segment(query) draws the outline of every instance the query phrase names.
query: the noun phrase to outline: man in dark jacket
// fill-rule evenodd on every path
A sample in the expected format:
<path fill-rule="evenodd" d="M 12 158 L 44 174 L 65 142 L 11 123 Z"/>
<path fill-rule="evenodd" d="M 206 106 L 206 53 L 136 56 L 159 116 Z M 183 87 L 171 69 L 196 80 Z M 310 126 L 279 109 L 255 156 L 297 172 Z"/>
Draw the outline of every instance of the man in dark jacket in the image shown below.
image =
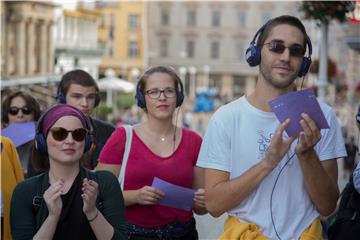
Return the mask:
<path fill-rule="evenodd" d="M 78 69 L 67 72 L 63 75 L 58 87 L 57 100 L 61 103 L 65 103 L 76 107 L 89 117 L 92 132 L 93 144 L 90 151 L 85 156 L 84 166 L 89 169 L 94 169 L 97 164 L 98 157 L 107 140 L 115 129 L 113 125 L 89 116 L 93 109 L 97 107 L 100 101 L 100 97 L 98 85 L 92 76 L 83 70 Z"/>

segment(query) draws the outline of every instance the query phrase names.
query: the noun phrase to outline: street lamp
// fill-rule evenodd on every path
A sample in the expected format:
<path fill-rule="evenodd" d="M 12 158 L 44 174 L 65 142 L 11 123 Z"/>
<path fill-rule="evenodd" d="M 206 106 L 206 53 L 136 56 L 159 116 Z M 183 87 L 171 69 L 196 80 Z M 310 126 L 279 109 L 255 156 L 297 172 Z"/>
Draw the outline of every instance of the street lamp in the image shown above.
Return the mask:
<path fill-rule="evenodd" d="M 190 68 L 189 66 L 190 80 L 190 97 L 191 99 L 195 99 L 196 83 L 196 74 L 197 70 L 196 67 L 192 66 Z"/>
<path fill-rule="evenodd" d="M 209 79 L 210 67 L 209 65 L 205 65 L 203 66 L 204 78 L 204 82 L 205 88 L 209 88 Z"/>
<path fill-rule="evenodd" d="M 182 81 L 184 88 L 184 92 L 186 88 L 186 86 L 185 88 L 186 84 L 186 77 L 187 71 L 186 67 L 182 66 L 180 67 L 179 68 L 180 78 Z"/>
<path fill-rule="evenodd" d="M 131 73 L 132 79 L 135 79 L 136 80 L 140 74 L 140 73 L 139 69 L 134 67 L 134 68 L 131 69 Z"/>

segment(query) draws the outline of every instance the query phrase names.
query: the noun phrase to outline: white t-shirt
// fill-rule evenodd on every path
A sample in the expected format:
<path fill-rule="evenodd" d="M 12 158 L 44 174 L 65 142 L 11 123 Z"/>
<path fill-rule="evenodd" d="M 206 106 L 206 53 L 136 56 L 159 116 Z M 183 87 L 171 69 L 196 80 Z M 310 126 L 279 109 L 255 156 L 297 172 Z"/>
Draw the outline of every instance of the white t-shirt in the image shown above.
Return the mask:
<path fill-rule="evenodd" d="M 273 112 L 264 112 L 252 106 L 244 96 L 222 107 L 214 114 L 209 123 L 199 155 L 197 165 L 201 167 L 222 170 L 230 173 L 230 179 L 240 176 L 251 167 L 263 159 L 272 137 L 280 123 Z M 319 214 L 312 203 L 305 187 L 301 167 L 298 159 L 295 154 L 281 173 L 273 194 L 272 205 L 272 213 L 277 231 L 282 239 L 298 239 L 301 234 Z M 271 172 L 251 194 L 234 208 L 227 212 L 242 221 L 252 222 L 258 225 L 265 236 L 275 239 L 276 235 L 271 221 L 270 202 L 271 192 L 280 169 L 293 154 L 298 141 L 295 139 L 288 153 L 275 169 Z M 320 103 L 321 108 L 329 124 L 330 129 L 321 130 L 322 138 L 315 147 L 318 156 L 321 161 L 345 156 L 346 152 L 340 128 L 334 113 L 328 105 Z"/>

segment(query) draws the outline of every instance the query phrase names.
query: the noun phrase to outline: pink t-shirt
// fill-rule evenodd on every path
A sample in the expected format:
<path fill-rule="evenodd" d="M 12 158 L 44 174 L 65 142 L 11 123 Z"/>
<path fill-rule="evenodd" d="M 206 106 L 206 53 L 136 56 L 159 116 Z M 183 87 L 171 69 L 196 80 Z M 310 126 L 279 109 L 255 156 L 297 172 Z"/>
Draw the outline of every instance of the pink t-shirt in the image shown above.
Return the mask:
<path fill-rule="evenodd" d="M 161 157 L 152 152 L 142 141 L 133 129 L 133 138 L 126 168 L 124 190 L 134 190 L 142 188 L 144 186 L 151 186 L 153 179 L 155 176 L 169 182 L 185 187 L 192 188 L 193 178 L 193 168 L 196 164 L 197 159 L 202 140 L 200 136 L 189 129 L 183 128 L 181 141 L 178 147 L 173 154 L 167 157 Z M 165 225 L 176 220 L 184 221 L 188 221 L 192 215 L 192 211 L 188 211 L 157 205 L 140 205 L 136 204 L 126 208 L 126 216 L 129 223 L 144 227 L 156 227 Z M 116 129 L 108 140 L 101 153 L 98 162 L 112 164 L 121 164 L 124 152 L 126 136 L 125 129 L 122 127 Z"/>

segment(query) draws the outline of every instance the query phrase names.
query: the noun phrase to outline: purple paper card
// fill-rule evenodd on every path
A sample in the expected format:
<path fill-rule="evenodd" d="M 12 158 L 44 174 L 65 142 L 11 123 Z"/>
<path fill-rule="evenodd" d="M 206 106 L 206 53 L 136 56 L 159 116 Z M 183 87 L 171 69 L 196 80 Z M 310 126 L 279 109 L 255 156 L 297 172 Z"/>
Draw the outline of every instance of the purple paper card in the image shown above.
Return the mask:
<path fill-rule="evenodd" d="M 192 209 L 193 203 L 194 202 L 195 190 L 188 188 L 182 187 L 165 181 L 156 177 L 155 176 L 153 180 L 152 187 L 153 187 L 165 193 L 165 194 L 164 198 L 159 201 L 157 204 L 166 206 L 180 209 L 188 211 Z"/>
<path fill-rule="evenodd" d="M 35 123 L 33 122 L 27 122 L 23 123 L 14 123 L 3 129 L 2 128 L 1 135 L 10 138 L 13 143 L 14 143 L 15 147 L 17 147 L 34 139 L 35 135 Z"/>
<path fill-rule="evenodd" d="M 289 93 L 276 98 L 268 102 L 272 110 L 280 122 L 284 122 L 288 117 L 291 120 L 289 125 L 286 129 L 286 133 L 290 136 L 296 136 L 303 130 L 300 124 L 301 117 L 301 113 L 305 113 L 309 115 L 311 119 L 315 121 L 316 124 L 319 129 L 324 129 L 329 128 L 329 126 L 320 107 L 320 106 L 312 89 L 308 88 L 308 89 L 301 90 Z"/>

